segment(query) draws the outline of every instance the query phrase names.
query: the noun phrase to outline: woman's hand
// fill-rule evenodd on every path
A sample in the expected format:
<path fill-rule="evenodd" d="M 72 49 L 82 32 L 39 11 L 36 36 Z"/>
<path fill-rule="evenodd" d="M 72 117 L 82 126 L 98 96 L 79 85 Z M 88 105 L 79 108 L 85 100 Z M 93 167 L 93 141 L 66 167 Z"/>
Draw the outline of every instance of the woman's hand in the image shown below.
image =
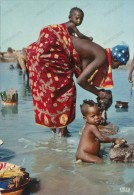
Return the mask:
<path fill-rule="evenodd" d="M 98 94 L 98 96 L 100 99 L 104 99 L 106 95 L 106 91 L 104 91 L 100 90 Z"/>
<path fill-rule="evenodd" d="M 110 90 L 106 90 L 103 89 L 99 90 L 97 100 L 99 107 L 103 110 L 108 110 L 108 109 L 112 104 L 113 103 L 112 92 Z"/>
<path fill-rule="evenodd" d="M 99 90 L 98 96 L 101 100 L 106 99 L 108 100 L 109 99 L 112 97 L 112 93 L 109 89 L 108 91 L 103 89 Z"/>

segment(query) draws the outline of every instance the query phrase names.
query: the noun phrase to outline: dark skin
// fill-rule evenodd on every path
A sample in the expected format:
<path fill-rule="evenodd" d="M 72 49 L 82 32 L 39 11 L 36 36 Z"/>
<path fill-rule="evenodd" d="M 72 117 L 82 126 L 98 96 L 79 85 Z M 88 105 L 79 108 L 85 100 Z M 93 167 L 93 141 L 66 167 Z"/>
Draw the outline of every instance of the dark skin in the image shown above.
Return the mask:
<path fill-rule="evenodd" d="M 81 64 L 82 72 L 78 78 L 77 77 L 77 82 L 81 87 L 99 97 L 102 98 L 106 95 L 110 95 L 108 94 L 106 94 L 105 91 L 103 92 L 98 89 L 92 85 L 93 86 L 89 85 L 88 81 L 87 81 L 97 68 L 98 68 L 103 65 L 108 63 L 107 58 L 107 54 L 105 49 L 99 45 L 86 39 L 81 39 L 77 37 L 73 36 L 71 36 L 72 41 L 75 49 L 79 54 L 81 59 Z M 112 57 L 112 67 L 113 69 L 118 68 L 121 64 L 120 62 L 116 60 Z"/>
<path fill-rule="evenodd" d="M 69 16 L 69 21 L 65 23 L 67 28 L 70 35 L 74 35 L 76 34 L 79 38 L 83 39 L 87 39 L 91 41 L 94 39 L 92 37 L 88 37 L 80 32 L 77 28 L 77 26 L 81 25 L 81 24 L 83 20 L 83 15 L 80 11 L 74 10 L 76 11 L 73 11 L 72 15 Z"/>
<path fill-rule="evenodd" d="M 132 77 L 134 69 L 134 56 L 131 64 L 131 66 L 130 71 L 128 76 L 128 80 L 131 84 L 132 82 Z"/>
<path fill-rule="evenodd" d="M 104 162 L 102 158 L 99 156 L 100 148 L 100 143 L 115 143 L 120 141 L 122 139 L 112 138 L 106 137 L 101 134 L 98 128 L 99 123 L 100 125 L 101 119 L 101 113 L 97 105 L 95 105 L 91 107 L 87 105 L 88 107 L 88 112 L 83 117 L 85 121 L 85 126 L 82 132 L 76 155 L 76 160 L 82 160 L 83 162 L 96 163 L 102 163 Z"/>

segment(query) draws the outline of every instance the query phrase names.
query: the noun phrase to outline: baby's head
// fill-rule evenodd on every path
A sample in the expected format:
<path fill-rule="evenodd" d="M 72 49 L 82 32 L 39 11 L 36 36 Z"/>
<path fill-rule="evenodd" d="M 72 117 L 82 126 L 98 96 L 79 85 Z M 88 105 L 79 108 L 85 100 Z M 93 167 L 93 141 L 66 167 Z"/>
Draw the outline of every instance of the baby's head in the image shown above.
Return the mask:
<path fill-rule="evenodd" d="M 69 15 L 69 20 L 75 24 L 77 26 L 79 26 L 82 22 L 84 17 L 84 13 L 80 8 L 76 7 L 75 7 L 71 9 Z"/>
<path fill-rule="evenodd" d="M 80 106 L 81 112 L 83 116 L 86 116 L 88 114 L 89 110 L 88 108 L 91 107 L 93 107 L 97 104 L 92 100 L 83 100 L 83 104 L 81 105 Z"/>
<path fill-rule="evenodd" d="M 88 123 L 96 125 L 99 125 L 101 122 L 101 113 L 99 108 L 97 104 L 98 103 L 96 103 L 92 100 L 84 100 L 82 105 L 80 105 L 82 115 L 83 115 L 84 120 Z"/>

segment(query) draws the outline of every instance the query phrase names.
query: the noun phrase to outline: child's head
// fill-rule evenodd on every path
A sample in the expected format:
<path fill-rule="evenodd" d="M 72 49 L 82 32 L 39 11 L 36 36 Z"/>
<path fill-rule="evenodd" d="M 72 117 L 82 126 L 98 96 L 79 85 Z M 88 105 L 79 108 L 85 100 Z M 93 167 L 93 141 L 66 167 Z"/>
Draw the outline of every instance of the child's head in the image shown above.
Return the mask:
<path fill-rule="evenodd" d="M 98 103 L 96 103 L 92 100 L 84 100 L 82 105 L 80 105 L 81 111 L 82 114 L 84 119 L 87 123 L 95 125 L 99 125 L 101 122 L 101 113 L 99 108 L 97 104 Z"/>
<path fill-rule="evenodd" d="M 69 16 L 69 20 L 75 24 L 77 26 L 79 26 L 82 22 L 84 17 L 84 13 L 80 8 L 76 7 L 75 7 L 71 9 L 70 12 Z"/>

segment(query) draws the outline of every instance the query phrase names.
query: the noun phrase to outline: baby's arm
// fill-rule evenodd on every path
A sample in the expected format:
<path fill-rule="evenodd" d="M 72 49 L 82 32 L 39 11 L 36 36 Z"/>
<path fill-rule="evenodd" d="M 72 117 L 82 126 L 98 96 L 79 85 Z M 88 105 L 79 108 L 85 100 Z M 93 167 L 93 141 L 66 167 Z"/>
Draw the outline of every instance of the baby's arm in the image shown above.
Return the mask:
<path fill-rule="evenodd" d="M 99 130 L 98 127 L 94 127 L 92 130 L 93 135 L 94 134 L 96 138 L 100 140 L 100 142 L 111 143 L 115 143 L 117 139 L 118 138 L 110 138 L 102 135 Z"/>
<path fill-rule="evenodd" d="M 87 39 L 91 41 L 93 41 L 93 38 L 91 37 L 86 36 L 80 32 L 77 28 L 74 23 L 71 23 L 71 26 L 70 26 L 79 38 L 83 39 Z"/>
<path fill-rule="evenodd" d="M 98 129 L 97 127 L 95 128 L 94 128 L 93 132 L 96 137 L 96 138 L 100 140 L 100 142 L 105 143 L 114 143 L 116 145 L 120 145 L 126 143 L 126 140 L 125 140 L 121 138 L 110 138 L 102 135 Z"/>

